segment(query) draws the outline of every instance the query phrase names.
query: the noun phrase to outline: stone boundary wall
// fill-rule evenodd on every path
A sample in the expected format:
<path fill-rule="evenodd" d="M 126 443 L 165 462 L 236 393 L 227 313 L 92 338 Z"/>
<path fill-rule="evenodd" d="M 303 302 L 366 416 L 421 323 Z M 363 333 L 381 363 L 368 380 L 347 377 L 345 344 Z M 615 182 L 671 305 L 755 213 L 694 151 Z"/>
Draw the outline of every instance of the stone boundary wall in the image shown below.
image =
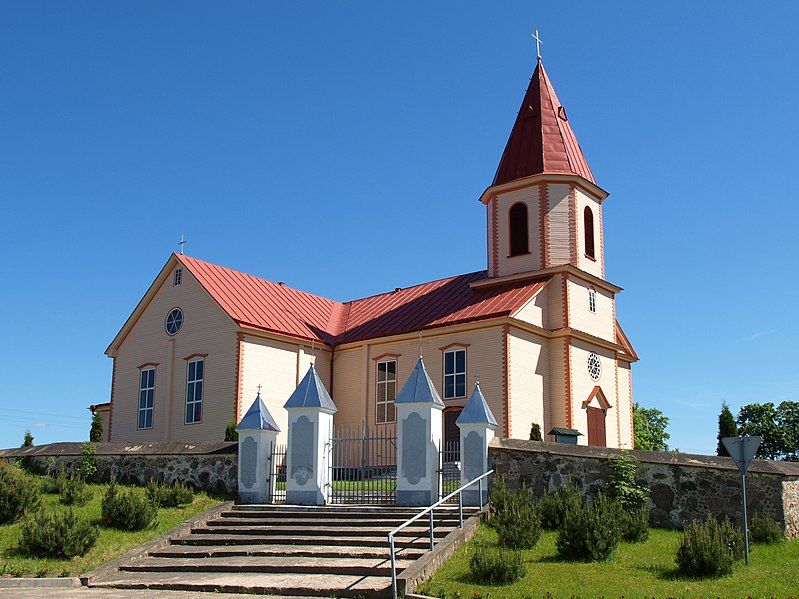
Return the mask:
<path fill-rule="evenodd" d="M 180 443 L 147 443 L 141 444 L 95 443 L 95 462 L 98 468 L 98 480 L 106 483 L 112 476 L 121 483 L 145 485 L 151 480 L 166 484 L 177 482 L 191 486 L 196 490 L 231 496 L 238 492 L 237 471 L 238 443 L 219 442 L 190 444 Z M 81 461 L 82 443 L 57 443 L 27 448 L 0 450 L 0 459 L 24 459 L 31 468 L 41 472 L 63 467 L 70 473 Z"/>
<path fill-rule="evenodd" d="M 734 521 L 740 520 L 740 487 L 738 470 L 730 458 L 684 454 L 669 452 L 629 451 L 640 463 L 637 473 L 638 482 L 650 489 L 650 521 L 653 526 L 681 528 L 689 521 L 714 516 L 727 516 Z M 592 495 L 604 487 L 609 475 L 607 460 L 625 452 L 621 450 L 509 439 L 494 439 L 489 448 L 489 466 L 512 488 L 527 487 L 538 497 L 570 480 L 585 494 Z M 747 475 L 747 500 L 750 516 L 756 512 L 769 515 L 784 525 L 786 536 L 792 538 L 799 537 L 799 463 L 755 460 Z"/>

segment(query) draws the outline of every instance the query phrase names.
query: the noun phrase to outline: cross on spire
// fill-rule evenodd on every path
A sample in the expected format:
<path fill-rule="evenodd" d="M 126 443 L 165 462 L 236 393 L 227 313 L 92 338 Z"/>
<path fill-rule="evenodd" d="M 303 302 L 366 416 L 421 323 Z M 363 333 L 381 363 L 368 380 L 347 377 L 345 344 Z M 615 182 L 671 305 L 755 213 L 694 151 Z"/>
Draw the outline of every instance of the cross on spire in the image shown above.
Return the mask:
<path fill-rule="evenodd" d="M 541 47 L 543 43 L 539 35 L 539 33 L 537 29 L 536 29 L 534 34 L 532 36 L 536 43 L 537 59 L 540 61 L 542 57 L 541 52 Z"/>
<path fill-rule="evenodd" d="M 257 387 L 258 395 L 260 395 L 260 392 L 262 388 L 262 386 L 260 383 Z"/>
<path fill-rule="evenodd" d="M 184 247 L 183 247 L 188 240 L 184 238 L 185 237 L 182 233 L 180 239 L 178 242 L 179 247 L 179 251 L 181 255 L 184 254 Z"/>

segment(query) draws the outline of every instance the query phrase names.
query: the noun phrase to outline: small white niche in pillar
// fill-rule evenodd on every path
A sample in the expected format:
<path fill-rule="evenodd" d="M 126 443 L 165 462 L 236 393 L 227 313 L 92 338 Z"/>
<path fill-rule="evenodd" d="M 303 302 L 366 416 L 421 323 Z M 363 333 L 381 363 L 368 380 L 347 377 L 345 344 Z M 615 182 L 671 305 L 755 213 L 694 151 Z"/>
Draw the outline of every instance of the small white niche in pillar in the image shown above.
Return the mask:
<path fill-rule="evenodd" d="M 442 412 L 444 405 L 433 385 L 425 369 L 421 356 L 415 368 L 395 400 L 397 423 L 397 505 L 406 506 L 429 506 L 436 502 L 439 496 L 439 478 L 438 474 L 439 458 L 442 436 Z"/>
<path fill-rule="evenodd" d="M 281 431 L 261 399 L 260 390 L 255 400 L 238 425 L 237 430 L 239 435 L 238 446 L 238 493 L 240 503 L 271 503 L 273 492 L 271 488 L 270 463 L 277 435 Z"/>
<path fill-rule="evenodd" d="M 305 376 L 284 406 L 288 413 L 288 440 L 286 462 L 286 503 L 297 505 L 321 505 L 325 503 L 329 479 L 328 454 L 333 434 L 333 415 L 337 410 L 333 401 L 320 379 L 312 364 Z"/>
<path fill-rule="evenodd" d="M 488 445 L 493 438 L 497 427 L 497 422 L 487 403 L 477 382 L 463 410 L 457 419 L 456 424 L 460 430 L 461 462 L 461 485 L 468 483 L 488 471 Z M 482 506 L 487 502 L 488 494 L 488 479 L 483 479 L 481 483 L 476 483 L 462 492 L 463 505 Z M 482 487 L 482 498 L 479 494 Z"/>

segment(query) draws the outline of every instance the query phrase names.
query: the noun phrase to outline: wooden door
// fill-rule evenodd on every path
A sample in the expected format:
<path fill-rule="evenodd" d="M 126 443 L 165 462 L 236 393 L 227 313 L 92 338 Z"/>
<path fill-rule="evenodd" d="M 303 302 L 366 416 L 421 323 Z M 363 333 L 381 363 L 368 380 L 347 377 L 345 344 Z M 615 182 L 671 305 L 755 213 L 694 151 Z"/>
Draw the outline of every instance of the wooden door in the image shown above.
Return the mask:
<path fill-rule="evenodd" d="M 446 445 L 454 444 L 459 446 L 460 438 L 460 430 L 456 423 L 456 421 L 462 410 L 462 408 L 446 409 L 443 414 L 444 426 L 443 437 Z"/>
<path fill-rule="evenodd" d="M 606 415 L 604 410 L 592 407 L 587 407 L 588 427 L 588 445 L 595 447 L 606 447 L 606 426 L 605 419 Z"/>

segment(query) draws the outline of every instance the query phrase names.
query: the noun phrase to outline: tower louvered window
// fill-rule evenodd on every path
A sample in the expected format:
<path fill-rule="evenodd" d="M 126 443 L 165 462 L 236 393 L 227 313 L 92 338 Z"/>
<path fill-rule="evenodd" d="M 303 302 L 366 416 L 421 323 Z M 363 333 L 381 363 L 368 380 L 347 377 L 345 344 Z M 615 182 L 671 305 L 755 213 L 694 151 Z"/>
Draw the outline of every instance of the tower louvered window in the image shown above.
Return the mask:
<path fill-rule="evenodd" d="M 529 253 L 528 214 L 527 204 L 520 202 L 513 205 L 509 211 L 510 247 L 510 257 Z"/>
<path fill-rule="evenodd" d="M 584 224 L 585 246 L 585 255 L 592 259 L 595 259 L 595 247 L 594 224 L 594 220 L 593 213 L 590 207 L 586 206 L 584 210 Z"/>

